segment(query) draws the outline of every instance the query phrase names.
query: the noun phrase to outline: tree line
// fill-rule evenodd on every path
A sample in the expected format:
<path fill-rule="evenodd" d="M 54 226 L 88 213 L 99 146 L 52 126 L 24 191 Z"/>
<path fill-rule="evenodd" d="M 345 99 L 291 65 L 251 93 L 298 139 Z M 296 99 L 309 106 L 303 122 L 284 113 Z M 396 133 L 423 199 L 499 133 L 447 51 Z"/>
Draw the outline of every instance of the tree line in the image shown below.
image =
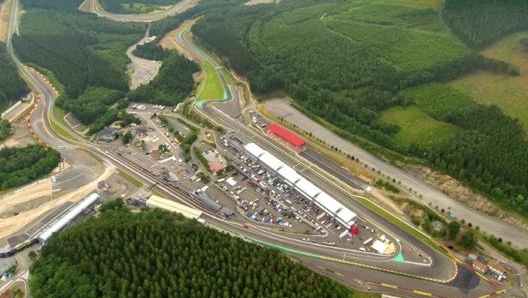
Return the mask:
<path fill-rule="evenodd" d="M 8 108 L 22 97 L 29 92 L 29 90 L 25 83 L 18 74 L 16 67 L 7 53 L 6 48 L 4 44 L 0 43 L 0 111 L 3 111 Z"/>
<path fill-rule="evenodd" d="M 20 186 L 49 174 L 60 163 L 60 154 L 51 148 L 38 145 L 30 145 L 21 148 L 13 147 L 7 147 L 0 149 L 0 190 L 4 190 Z"/>
<path fill-rule="evenodd" d="M 469 45 L 476 48 L 482 48 L 508 34 L 519 31 L 528 29 L 528 20 L 527 16 L 528 2 L 523 0 L 510 0 L 506 1 L 500 0 L 446 0 L 443 11 L 442 16 L 445 22 L 452 28 L 453 32 Z"/>
<path fill-rule="evenodd" d="M 279 252 L 262 247 L 200 225 L 195 221 L 186 220 L 181 216 L 158 210 L 143 210 L 139 213 L 131 213 L 122 205 L 122 201 L 116 200 L 101 207 L 99 216 L 72 227 L 51 239 L 42 249 L 41 255 L 31 270 L 30 285 L 34 296 L 43 298 L 80 297 L 86 298 L 95 297 L 135 297 L 184 297 L 188 298 L 223 297 L 305 297 L 357 297 L 355 293 L 327 278 L 318 275 L 299 264 L 294 263 Z"/>
<path fill-rule="evenodd" d="M 2 141 L 6 139 L 10 136 L 12 135 L 12 127 L 9 121 L 0 118 L 0 141 Z"/>
<path fill-rule="evenodd" d="M 475 189 L 479 189 L 497 200 L 524 215 L 528 217 L 528 142 L 525 134 L 517 120 L 507 117 L 495 106 L 486 107 L 481 105 L 474 105 L 466 108 L 459 109 L 444 116 L 446 121 L 465 129 L 459 135 L 443 145 L 426 150 L 414 147 L 409 150 L 417 156 L 424 156 L 429 163 L 441 170 L 465 182 Z"/>

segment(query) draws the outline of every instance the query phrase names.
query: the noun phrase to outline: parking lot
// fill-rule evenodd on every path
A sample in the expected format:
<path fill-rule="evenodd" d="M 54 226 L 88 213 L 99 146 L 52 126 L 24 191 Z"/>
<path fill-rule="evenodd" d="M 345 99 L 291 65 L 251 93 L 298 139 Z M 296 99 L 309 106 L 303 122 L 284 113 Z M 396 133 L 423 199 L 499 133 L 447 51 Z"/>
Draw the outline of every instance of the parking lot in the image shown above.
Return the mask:
<path fill-rule="evenodd" d="M 275 173 L 268 171 L 260 164 L 244 154 L 244 141 L 239 139 L 233 133 L 216 138 L 216 149 L 201 142 L 194 144 L 202 152 L 212 152 L 222 160 L 227 161 L 236 171 L 220 177 L 209 174 L 212 184 L 206 183 L 208 187 L 204 188 L 204 183 L 195 175 L 200 168 L 199 162 L 194 161 L 187 163 L 183 160 L 181 150 L 177 140 L 169 131 L 167 124 L 182 135 L 190 133 L 185 121 L 178 121 L 172 109 L 157 105 L 140 104 L 132 106 L 128 109 L 141 119 L 141 124 L 129 128 L 135 137 L 130 144 L 124 145 L 118 140 L 111 143 L 116 153 L 169 181 L 182 183 L 195 190 L 202 189 L 215 201 L 230 208 L 240 214 L 237 219 L 253 224 L 264 226 L 298 239 L 327 245 L 344 247 L 367 252 L 380 252 L 373 245 L 383 243 L 388 249 L 382 251 L 387 254 L 395 248 L 390 239 L 359 217 L 355 221 L 353 233 L 350 226 L 344 226 L 337 221 L 332 214 L 327 214 L 313 202 L 296 190 Z M 160 121 L 159 117 L 153 117 L 154 113 L 165 114 L 168 121 Z"/>
<path fill-rule="evenodd" d="M 255 222 L 278 225 L 288 228 L 299 233 L 298 238 L 308 241 L 357 249 L 366 252 L 375 252 L 371 246 L 375 241 L 379 240 L 393 246 L 389 238 L 370 226 L 367 222 L 360 218 L 356 220 L 357 235 L 351 235 L 347 228 L 337 222 L 332 215 L 326 213 L 308 199 L 284 182 L 279 176 L 264 169 L 259 163 L 244 155 L 241 145 L 241 140 L 229 135 L 222 137 L 220 143 L 223 148 L 223 152 L 230 157 L 234 166 L 238 169 L 238 174 L 228 178 L 216 181 L 220 188 L 235 200 L 246 218 Z"/>

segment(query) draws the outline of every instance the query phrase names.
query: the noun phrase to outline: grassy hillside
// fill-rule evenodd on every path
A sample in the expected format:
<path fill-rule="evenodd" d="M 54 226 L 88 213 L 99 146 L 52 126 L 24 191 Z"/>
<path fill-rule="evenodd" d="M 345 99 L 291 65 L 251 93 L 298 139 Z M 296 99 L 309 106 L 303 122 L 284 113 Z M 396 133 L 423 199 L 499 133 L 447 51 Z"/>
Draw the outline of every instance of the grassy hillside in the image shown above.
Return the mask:
<path fill-rule="evenodd" d="M 353 298 L 374 297 L 372 295 L 353 292 L 331 280 L 314 273 L 277 252 L 202 226 L 195 221 L 186 220 L 181 214 L 176 215 L 160 210 L 144 210 L 139 213 L 131 213 L 118 200 L 102 206 L 100 216 L 88 220 L 54 237 L 43 247 L 41 256 L 31 271 L 30 283 L 33 296 L 45 298 L 78 297 L 162 298 L 246 297 L 337 298 Z"/>
<path fill-rule="evenodd" d="M 457 135 L 457 128 L 454 126 L 435 119 L 423 112 L 415 106 L 405 108 L 399 107 L 391 108 L 381 113 L 379 121 L 388 124 L 395 124 L 400 128 L 396 134 L 394 134 L 393 139 L 396 143 L 406 149 L 413 145 L 422 148 L 431 148 L 438 146 L 451 139 Z"/>
<path fill-rule="evenodd" d="M 509 62 L 519 67 L 520 71 L 520 75 L 515 77 L 493 74 L 486 72 L 478 72 L 464 77 L 453 82 L 453 86 L 467 94 L 479 102 L 488 105 L 497 105 L 508 115 L 519 120 L 526 132 L 528 132 L 528 53 L 521 42 L 523 39 L 528 38 L 528 32 L 521 32 L 509 36 L 487 48 L 482 51 L 483 55 Z"/>

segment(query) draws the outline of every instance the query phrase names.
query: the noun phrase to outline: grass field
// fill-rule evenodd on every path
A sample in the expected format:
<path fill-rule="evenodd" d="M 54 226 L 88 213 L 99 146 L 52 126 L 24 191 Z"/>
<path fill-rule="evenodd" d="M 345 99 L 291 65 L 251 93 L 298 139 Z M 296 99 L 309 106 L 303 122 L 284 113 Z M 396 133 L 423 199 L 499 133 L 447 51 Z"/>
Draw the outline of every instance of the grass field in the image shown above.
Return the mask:
<path fill-rule="evenodd" d="M 433 118 L 444 121 L 449 113 L 456 110 L 476 104 L 470 97 L 448 84 L 433 83 L 405 90 L 401 93 L 403 97 L 411 101 L 424 112 Z"/>
<path fill-rule="evenodd" d="M 202 85 L 200 88 L 200 93 L 198 99 L 202 100 L 219 99 L 224 99 L 224 91 L 219 77 L 216 71 L 213 66 L 210 62 L 206 61 L 201 66 L 203 71 L 205 75 Z"/>
<path fill-rule="evenodd" d="M 513 64 L 519 67 L 521 75 L 516 77 L 496 75 L 486 72 L 478 72 L 464 77 L 452 83 L 452 86 L 470 96 L 475 100 L 483 104 L 490 105 L 496 105 L 502 109 L 505 114 L 518 119 L 523 126 L 524 130 L 528 133 L 528 53 L 523 51 L 519 41 L 522 38 L 528 38 L 528 32 L 523 32 L 511 35 L 486 49 L 482 52 L 485 56 L 499 59 Z"/>
<path fill-rule="evenodd" d="M 436 120 L 420 110 L 417 106 L 404 107 L 396 107 L 388 109 L 381 114 L 379 121 L 389 124 L 395 124 L 400 127 L 400 131 L 394 135 L 393 140 L 399 145 L 406 148 L 413 144 L 417 145 L 423 148 L 430 148 L 451 138 L 456 136 L 457 132 L 457 128 L 453 126 L 440 121 Z"/>

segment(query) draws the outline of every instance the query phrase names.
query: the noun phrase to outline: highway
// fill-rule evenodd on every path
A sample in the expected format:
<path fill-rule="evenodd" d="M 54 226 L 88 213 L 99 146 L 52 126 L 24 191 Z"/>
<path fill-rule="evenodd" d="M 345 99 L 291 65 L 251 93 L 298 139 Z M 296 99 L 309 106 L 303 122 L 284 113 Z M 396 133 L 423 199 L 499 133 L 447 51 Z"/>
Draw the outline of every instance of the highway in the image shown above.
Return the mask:
<path fill-rule="evenodd" d="M 351 206 L 361 214 L 368 214 L 368 220 L 380 224 L 383 230 L 389 231 L 404 241 L 410 241 L 431 256 L 434 267 L 413 265 L 408 263 L 399 263 L 386 258 L 375 257 L 358 252 L 347 252 L 337 249 L 320 245 L 312 245 L 305 242 L 277 236 L 263 229 L 253 227 L 246 229 L 239 223 L 222 220 L 211 215 L 205 215 L 208 221 L 213 225 L 240 235 L 256 239 L 260 241 L 286 247 L 292 250 L 314 255 L 314 261 L 322 255 L 333 258 L 354 262 L 357 267 L 346 264 L 352 274 L 360 274 L 362 278 L 383 279 L 379 272 L 360 268 L 365 266 L 369 266 L 388 271 L 399 272 L 399 275 L 386 274 L 401 283 L 413 286 L 416 277 L 426 280 L 437 280 L 450 281 L 454 276 L 456 268 L 450 259 L 390 225 L 387 221 L 376 216 L 368 210 L 360 208 L 351 200 L 346 203 Z M 50 121 L 54 122 L 67 131 L 71 130 L 63 126 L 53 118 L 52 108 L 57 94 L 44 80 L 40 75 L 30 69 L 25 67 L 17 60 L 9 46 L 10 52 L 22 75 L 34 92 L 41 94 L 42 98 L 31 118 L 31 122 L 36 133 L 42 141 L 54 147 L 59 149 L 64 158 L 74 165 L 87 173 L 84 179 L 92 181 L 97 178 L 97 173 L 93 172 L 93 163 L 98 163 L 89 157 L 85 151 L 76 149 L 80 147 L 95 154 L 103 159 L 105 165 L 115 164 L 126 171 L 133 173 L 146 181 L 153 183 L 158 183 L 158 188 L 166 193 L 180 198 L 197 208 L 204 209 L 195 200 L 179 188 L 160 179 L 152 174 L 111 152 L 105 152 L 81 138 L 74 142 L 66 142 L 57 137 L 51 128 Z M 214 122 L 246 136 L 251 139 L 256 141 L 265 148 L 290 165 L 304 162 L 297 157 L 283 150 L 245 125 L 228 117 L 216 108 L 205 105 L 203 112 Z M 332 189 L 332 195 L 350 195 L 310 170 L 302 174 L 319 185 Z M 424 281 L 423 290 L 432 285 L 450 289 L 454 287 Z M 16 21 L 16 15 L 8 28 L 12 34 L 15 27 Z M 13 0 L 12 16 L 16 14 L 18 1 Z M 483 293 L 490 289 L 480 286 L 476 291 Z M 196 50 L 204 59 L 209 59 L 202 51 Z M 196 49 L 193 43 L 186 44 L 192 49 Z M 218 72 L 225 86 L 222 72 Z M 120 17 L 115 16 L 118 21 L 126 21 Z M 150 16 L 149 21 L 153 21 L 156 17 Z M 115 15 L 102 15 L 111 18 Z M 413 276 L 414 278 L 405 277 L 401 275 Z M 133 19 L 135 16 L 126 16 Z"/>

